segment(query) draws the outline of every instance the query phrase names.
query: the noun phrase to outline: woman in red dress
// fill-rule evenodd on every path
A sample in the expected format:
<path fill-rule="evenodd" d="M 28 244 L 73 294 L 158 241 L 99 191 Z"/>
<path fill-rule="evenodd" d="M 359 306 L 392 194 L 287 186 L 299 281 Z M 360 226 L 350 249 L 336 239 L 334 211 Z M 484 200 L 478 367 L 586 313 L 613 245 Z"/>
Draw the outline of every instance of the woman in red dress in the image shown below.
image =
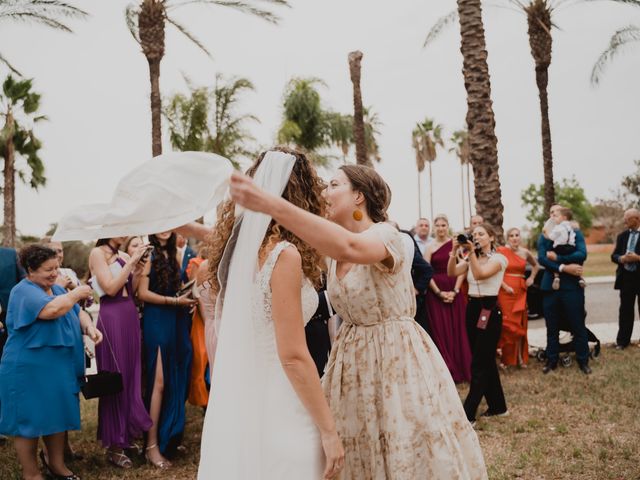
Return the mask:
<path fill-rule="evenodd" d="M 528 361 L 527 320 L 527 307 L 526 300 L 528 287 L 532 284 L 539 269 L 538 261 L 529 251 L 521 246 L 521 240 L 520 229 L 512 228 L 506 232 L 507 246 L 500 247 L 496 250 L 507 258 L 508 264 L 501 288 L 498 297 L 498 301 L 502 310 L 503 318 L 502 334 L 497 348 L 501 351 L 501 368 L 512 366 L 526 367 Z M 528 262 L 533 269 L 529 278 L 525 280 L 525 270 Z"/>

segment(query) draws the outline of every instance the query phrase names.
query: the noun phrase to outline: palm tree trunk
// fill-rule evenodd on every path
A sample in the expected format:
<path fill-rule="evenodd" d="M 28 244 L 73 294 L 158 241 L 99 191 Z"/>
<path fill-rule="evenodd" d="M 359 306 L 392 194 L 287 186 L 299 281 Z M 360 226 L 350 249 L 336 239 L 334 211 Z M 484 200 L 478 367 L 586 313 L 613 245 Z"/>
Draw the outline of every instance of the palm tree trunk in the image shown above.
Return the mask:
<path fill-rule="evenodd" d="M 541 131 L 543 160 L 545 212 L 548 212 L 555 201 L 555 192 L 553 174 L 553 163 L 547 86 L 548 88 L 548 72 L 551 61 L 552 47 L 552 41 L 551 30 L 553 26 L 551 16 L 552 14 L 550 4 L 547 0 L 533 0 L 525 9 L 527 15 L 529 44 L 535 64 L 536 83 L 539 93 L 541 116 Z"/>
<path fill-rule="evenodd" d="M 2 245 L 8 247 L 15 247 L 16 239 L 15 197 L 15 149 L 13 141 L 14 131 L 14 119 L 10 109 L 7 114 L 4 128 L 7 138 L 4 154 L 4 189 L 3 193 L 4 199 L 4 217 L 3 240 Z"/>
<path fill-rule="evenodd" d="M 487 62 L 487 56 L 480 0 L 457 0 L 461 34 L 461 50 L 463 58 L 463 72 L 467 94 L 467 122 L 469 134 L 470 159 L 473 169 L 477 213 L 481 215 L 496 228 L 496 235 L 503 237 L 503 205 L 501 199 L 501 190 L 498 167 L 497 139 L 495 135 L 495 119 L 492 107 L 490 77 Z"/>
<path fill-rule="evenodd" d="M 553 169 L 552 147 L 551 140 L 547 86 L 548 82 L 548 69 L 536 68 L 536 81 L 539 91 L 541 118 L 542 147 L 543 153 L 544 187 L 545 212 L 549 212 L 555 201 L 555 193 Z"/>
<path fill-rule="evenodd" d="M 150 94 L 152 123 L 152 156 L 157 156 L 162 153 L 161 132 L 161 102 L 159 82 L 160 78 L 160 63 L 164 55 L 165 47 L 165 6 L 163 0 L 142 0 L 138 21 L 138 27 L 141 47 L 149 65 L 151 90 Z"/>
<path fill-rule="evenodd" d="M 363 55 L 360 51 L 350 52 L 348 56 L 350 75 L 353 86 L 353 100 L 354 104 L 353 127 L 356 155 L 356 161 L 358 165 L 373 166 L 367 155 L 366 148 L 364 120 L 364 115 L 360 83 L 361 75 L 361 62 Z"/>
<path fill-rule="evenodd" d="M 160 60 L 149 60 L 149 66 L 151 90 L 150 96 L 152 128 L 152 156 L 155 157 L 162 154 L 162 144 L 161 137 L 162 133 L 161 126 L 161 100 L 159 83 L 160 77 Z"/>
<path fill-rule="evenodd" d="M 429 168 L 429 178 L 430 208 L 430 221 L 432 222 L 434 217 L 433 206 L 433 198 L 432 177 L 432 168 L 431 163 L 433 162 L 428 162 Z"/>

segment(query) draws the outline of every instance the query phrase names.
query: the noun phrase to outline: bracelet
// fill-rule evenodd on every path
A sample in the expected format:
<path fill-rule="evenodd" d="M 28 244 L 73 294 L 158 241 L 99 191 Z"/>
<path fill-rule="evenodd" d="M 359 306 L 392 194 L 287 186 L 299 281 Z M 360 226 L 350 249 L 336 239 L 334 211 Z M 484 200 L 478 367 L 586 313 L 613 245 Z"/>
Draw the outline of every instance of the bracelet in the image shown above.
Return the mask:
<path fill-rule="evenodd" d="M 460 293 L 460 289 L 458 288 L 454 288 L 454 292 L 456 295 Z"/>

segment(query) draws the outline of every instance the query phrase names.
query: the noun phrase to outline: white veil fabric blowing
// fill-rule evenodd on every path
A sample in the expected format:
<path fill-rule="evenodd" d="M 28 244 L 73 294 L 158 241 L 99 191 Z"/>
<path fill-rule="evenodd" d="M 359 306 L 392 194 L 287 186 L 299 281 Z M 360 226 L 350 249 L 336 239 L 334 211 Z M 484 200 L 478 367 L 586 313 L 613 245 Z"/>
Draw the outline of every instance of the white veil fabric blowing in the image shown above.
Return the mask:
<path fill-rule="evenodd" d="M 105 238 L 153 234 L 174 229 L 194 220 L 214 210 L 224 197 L 233 168 L 229 160 L 219 155 L 202 152 L 172 152 L 149 159 L 124 175 L 117 185 L 110 203 L 82 205 L 71 210 L 60 219 L 53 240 L 59 241 L 76 240 L 84 241 Z"/>
<path fill-rule="evenodd" d="M 218 276 L 221 286 L 216 307 L 216 324 L 219 329 L 219 337 L 212 375 L 212 387 L 202 433 L 201 453 L 198 480 L 210 480 L 214 478 L 241 480 L 260 480 L 262 476 L 262 443 L 265 439 L 264 420 L 268 412 L 263 411 L 263 394 L 265 390 L 264 360 L 260 357 L 253 317 L 255 298 L 254 280 L 258 269 L 258 253 L 272 218 L 264 214 L 246 210 L 239 215 L 236 211 L 236 220 L 232 234 L 226 245 L 218 270 Z M 289 180 L 296 159 L 293 155 L 269 150 L 265 155 L 254 176 L 254 183 L 267 192 L 281 196 Z"/>

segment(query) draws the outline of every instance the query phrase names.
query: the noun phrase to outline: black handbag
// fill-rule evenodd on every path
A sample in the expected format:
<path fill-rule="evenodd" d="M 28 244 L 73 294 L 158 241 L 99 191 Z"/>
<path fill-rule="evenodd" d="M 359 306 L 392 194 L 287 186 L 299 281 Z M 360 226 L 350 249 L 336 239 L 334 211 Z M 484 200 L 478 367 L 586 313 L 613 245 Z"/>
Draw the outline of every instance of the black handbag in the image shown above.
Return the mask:
<path fill-rule="evenodd" d="M 117 394 L 123 392 L 123 382 L 121 373 L 118 371 L 114 372 L 108 371 L 99 371 L 97 374 L 85 375 L 84 380 L 84 384 L 80 387 L 85 399 L 97 398 Z M 111 345 L 103 328 L 103 335 L 108 345 L 117 368 L 120 370 Z M 88 357 L 96 357 L 93 353 L 85 349 L 85 352 Z M 99 316 L 98 321 L 101 321 Z"/>
<path fill-rule="evenodd" d="M 85 381 L 81 388 L 81 390 L 85 399 L 89 399 L 107 396 L 117 394 L 123 391 L 123 384 L 122 375 L 118 372 L 102 371 L 95 374 L 85 376 Z"/>

